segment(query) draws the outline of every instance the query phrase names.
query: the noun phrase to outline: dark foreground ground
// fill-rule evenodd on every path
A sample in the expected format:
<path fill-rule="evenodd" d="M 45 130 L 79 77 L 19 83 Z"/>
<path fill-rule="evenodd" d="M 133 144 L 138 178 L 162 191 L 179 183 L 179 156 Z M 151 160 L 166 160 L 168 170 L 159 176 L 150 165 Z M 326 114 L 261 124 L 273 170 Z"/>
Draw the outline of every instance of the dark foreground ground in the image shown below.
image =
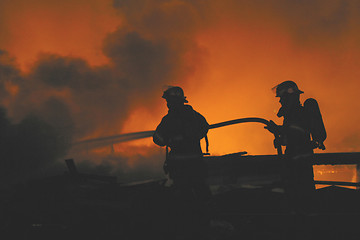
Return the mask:
<path fill-rule="evenodd" d="M 359 205 L 360 201 L 359 191 L 337 187 L 328 187 L 317 190 L 317 204 L 316 209 L 313 213 L 301 214 L 293 213 L 289 210 L 283 193 L 270 187 L 262 188 L 241 188 L 231 187 L 215 193 L 213 201 L 201 210 L 182 204 L 181 198 L 168 188 L 163 186 L 163 181 L 152 181 L 140 184 L 123 186 L 118 184 L 85 179 L 76 179 L 66 175 L 45 179 L 41 179 L 2 190 L 0 220 L 0 239 L 17 239 L 21 240 L 36 239 L 65 239 L 69 240 L 76 239 L 122 239 L 126 240 L 149 239 L 248 239 L 252 240 L 263 239 L 269 240 L 274 239 L 346 239 L 360 239 L 359 217 L 360 213 Z M 179 225 L 186 229 L 191 228 L 191 231 L 185 230 L 179 230 Z"/>

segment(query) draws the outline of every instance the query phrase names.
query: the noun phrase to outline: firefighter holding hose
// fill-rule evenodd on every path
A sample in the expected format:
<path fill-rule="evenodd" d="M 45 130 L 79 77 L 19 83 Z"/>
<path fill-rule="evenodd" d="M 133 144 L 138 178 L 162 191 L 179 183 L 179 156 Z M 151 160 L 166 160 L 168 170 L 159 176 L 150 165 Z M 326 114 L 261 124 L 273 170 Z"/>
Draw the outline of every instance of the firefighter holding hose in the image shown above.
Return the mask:
<path fill-rule="evenodd" d="M 164 116 L 161 122 L 157 127 L 153 137 L 154 143 L 160 146 L 168 146 L 170 150 L 164 165 L 165 172 L 168 173 L 173 180 L 175 185 L 186 186 L 192 186 L 203 182 L 204 173 L 203 154 L 201 149 L 200 140 L 205 137 L 209 129 L 209 125 L 204 117 L 193 109 L 190 105 L 185 104 L 187 101 L 183 91 L 180 87 L 169 87 L 164 93 L 162 97 L 166 100 L 168 109 L 168 114 Z"/>
<path fill-rule="evenodd" d="M 164 92 L 162 97 L 166 100 L 168 109 L 168 114 L 162 118 L 161 122 L 157 127 L 153 136 L 154 143 L 160 146 L 166 146 L 170 148 L 170 152 L 167 155 L 164 165 L 164 171 L 173 180 L 173 184 L 172 188 L 176 198 L 174 206 L 176 206 L 175 212 L 172 216 L 176 216 L 175 222 L 178 222 L 178 226 L 183 225 L 184 231 L 194 236 L 195 224 L 191 222 L 204 217 L 205 205 L 211 198 L 211 192 L 205 180 L 207 171 L 203 159 L 203 153 L 201 149 L 200 140 L 206 136 L 209 129 L 209 125 L 204 117 L 190 106 L 184 95 L 182 88 L 178 87 L 170 87 Z M 199 220 L 198 222 L 206 223 L 206 221 Z"/>
<path fill-rule="evenodd" d="M 278 97 L 281 107 L 276 116 L 283 117 L 283 125 L 279 126 L 272 121 L 266 128 L 280 137 L 275 140 L 275 145 L 279 144 L 286 146 L 284 160 L 284 168 L 282 172 L 283 178 L 285 185 L 285 192 L 289 200 L 291 207 L 296 211 L 306 211 L 310 206 L 315 188 L 313 170 L 313 157 L 314 153 L 313 149 L 317 148 L 325 150 L 324 142 L 326 138 L 326 133 L 322 118 L 317 101 L 311 98 L 307 99 L 302 106 L 299 95 L 303 93 L 298 87 L 296 83 L 292 81 L 285 81 L 276 86 L 276 97 Z"/>

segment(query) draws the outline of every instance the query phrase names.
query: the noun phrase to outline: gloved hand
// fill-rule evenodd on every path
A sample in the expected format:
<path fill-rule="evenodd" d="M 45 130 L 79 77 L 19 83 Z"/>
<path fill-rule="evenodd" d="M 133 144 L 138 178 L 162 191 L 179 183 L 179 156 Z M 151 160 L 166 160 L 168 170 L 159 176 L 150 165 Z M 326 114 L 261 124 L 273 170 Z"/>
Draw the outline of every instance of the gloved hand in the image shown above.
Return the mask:
<path fill-rule="evenodd" d="M 312 144 L 313 149 L 318 148 L 322 150 L 325 150 L 325 147 L 323 143 L 321 142 L 313 141 L 311 142 Z"/>
<path fill-rule="evenodd" d="M 265 126 L 264 128 L 268 130 L 269 131 L 274 134 L 276 133 L 278 134 L 280 130 L 280 126 L 276 124 L 271 120 L 269 121 L 269 125 Z"/>

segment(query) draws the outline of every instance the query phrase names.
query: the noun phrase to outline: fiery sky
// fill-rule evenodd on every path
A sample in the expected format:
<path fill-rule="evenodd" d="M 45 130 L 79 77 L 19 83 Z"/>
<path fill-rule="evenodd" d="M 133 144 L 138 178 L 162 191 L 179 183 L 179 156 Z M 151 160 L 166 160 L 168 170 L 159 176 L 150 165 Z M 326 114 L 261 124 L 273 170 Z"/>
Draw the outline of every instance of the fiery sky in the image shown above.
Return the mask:
<path fill-rule="evenodd" d="M 349 0 L 251 0 L 85 0 L 48 1 L 44 0 L 0 0 L 0 101 L 14 122 L 18 122 L 29 114 L 34 114 L 55 127 L 74 140 L 154 129 L 167 110 L 161 95 L 166 85 L 179 85 L 183 87 L 190 104 L 207 118 L 209 124 L 245 117 L 260 117 L 271 119 L 280 124 L 282 120 L 275 117 L 280 104 L 271 90 L 276 84 L 289 79 L 294 80 L 303 91 L 302 100 L 313 96 L 319 101 L 328 135 L 326 142 L 327 152 L 360 151 L 360 103 L 357 99 L 359 94 L 360 30 L 360 2 Z M 247 150 L 251 154 L 274 154 L 271 135 L 258 124 L 247 124 L 212 130 L 209 135 L 211 154 L 221 154 Z M 129 146 L 139 149 L 154 149 L 150 140 L 132 142 Z"/>

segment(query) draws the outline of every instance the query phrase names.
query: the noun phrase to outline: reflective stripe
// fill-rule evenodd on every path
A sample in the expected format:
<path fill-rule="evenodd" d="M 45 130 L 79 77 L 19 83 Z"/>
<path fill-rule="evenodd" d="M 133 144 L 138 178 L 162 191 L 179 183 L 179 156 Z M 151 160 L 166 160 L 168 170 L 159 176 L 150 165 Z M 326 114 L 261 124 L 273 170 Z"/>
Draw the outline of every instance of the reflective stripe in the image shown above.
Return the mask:
<path fill-rule="evenodd" d="M 289 125 L 289 128 L 294 128 L 292 129 L 298 130 L 305 133 L 306 132 L 305 129 L 302 128 L 296 125 Z"/>

